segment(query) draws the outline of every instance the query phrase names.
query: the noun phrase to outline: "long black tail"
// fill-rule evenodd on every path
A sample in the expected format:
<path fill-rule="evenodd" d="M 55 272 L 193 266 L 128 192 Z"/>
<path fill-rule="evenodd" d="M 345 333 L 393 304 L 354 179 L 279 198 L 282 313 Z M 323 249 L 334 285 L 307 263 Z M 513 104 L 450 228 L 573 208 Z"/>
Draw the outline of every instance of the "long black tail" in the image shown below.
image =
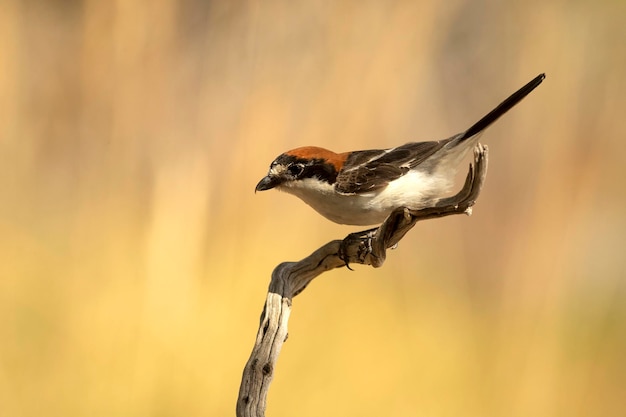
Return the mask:
<path fill-rule="evenodd" d="M 471 137 L 483 130 L 493 123 L 500 117 L 518 103 L 545 80 L 545 75 L 543 72 L 529 82 L 502 102 L 485 116 L 463 133 L 460 138 L 455 138 L 458 142 Z"/>

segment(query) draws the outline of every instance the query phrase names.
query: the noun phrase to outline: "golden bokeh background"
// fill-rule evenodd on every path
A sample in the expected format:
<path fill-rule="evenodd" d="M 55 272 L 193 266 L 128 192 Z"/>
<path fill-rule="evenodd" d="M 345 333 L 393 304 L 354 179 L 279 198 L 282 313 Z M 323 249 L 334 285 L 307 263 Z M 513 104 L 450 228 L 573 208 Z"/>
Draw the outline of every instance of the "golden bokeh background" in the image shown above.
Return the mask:
<path fill-rule="evenodd" d="M 417 224 L 379 270 L 361 266 L 327 272 L 294 300 L 289 340 L 283 348 L 269 396 L 268 416 L 623 416 L 626 411 L 626 7 L 625 1 L 518 1 L 364 2 L 1 0 L 0 21 L 0 416 L 233 416 L 241 373 L 253 344 L 272 267 L 285 260 L 299 260 L 323 244 L 357 229 L 329 223 L 291 195 L 252 191 L 273 158 L 286 149 L 313 144 L 337 150 L 389 147 L 409 141 L 439 139 L 461 131 L 538 73 L 547 72 L 545 83 L 483 135 L 491 150 L 487 183 L 471 217 L 457 216 Z"/>

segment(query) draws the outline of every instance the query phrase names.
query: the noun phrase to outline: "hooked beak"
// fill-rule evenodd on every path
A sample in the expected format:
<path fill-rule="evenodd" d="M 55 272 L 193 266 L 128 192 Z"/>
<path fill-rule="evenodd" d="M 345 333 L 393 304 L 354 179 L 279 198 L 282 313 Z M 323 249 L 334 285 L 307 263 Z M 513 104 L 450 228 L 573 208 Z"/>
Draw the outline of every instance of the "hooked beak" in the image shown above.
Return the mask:
<path fill-rule="evenodd" d="M 269 175 L 265 177 L 256 185 L 255 192 L 259 191 L 263 191 L 271 189 L 281 184 L 282 180 L 278 177 Z"/>

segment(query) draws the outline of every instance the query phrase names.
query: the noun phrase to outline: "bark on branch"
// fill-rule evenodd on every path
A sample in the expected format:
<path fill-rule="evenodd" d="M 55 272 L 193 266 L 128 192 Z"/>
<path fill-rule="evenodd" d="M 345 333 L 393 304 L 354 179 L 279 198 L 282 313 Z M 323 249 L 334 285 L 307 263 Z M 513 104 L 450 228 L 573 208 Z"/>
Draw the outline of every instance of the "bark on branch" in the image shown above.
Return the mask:
<path fill-rule="evenodd" d="M 335 268 L 347 266 L 351 263 L 357 263 L 379 267 L 385 262 L 387 249 L 395 246 L 418 221 L 458 214 L 470 214 L 482 188 L 486 176 L 488 161 L 488 151 L 486 146 L 479 144 L 474 148 L 474 162 L 470 166 L 463 188 L 458 194 L 441 200 L 432 207 L 416 210 L 398 207 L 378 228 L 348 235 L 345 239 L 330 241 L 299 262 L 284 262 L 277 266 L 273 272 L 254 347 L 244 370 L 237 402 L 236 412 L 238 417 L 262 417 L 265 413 L 267 396 L 280 350 L 288 335 L 288 323 L 293 297 L 302 292 L 311 281 L 322 273 Z"/>

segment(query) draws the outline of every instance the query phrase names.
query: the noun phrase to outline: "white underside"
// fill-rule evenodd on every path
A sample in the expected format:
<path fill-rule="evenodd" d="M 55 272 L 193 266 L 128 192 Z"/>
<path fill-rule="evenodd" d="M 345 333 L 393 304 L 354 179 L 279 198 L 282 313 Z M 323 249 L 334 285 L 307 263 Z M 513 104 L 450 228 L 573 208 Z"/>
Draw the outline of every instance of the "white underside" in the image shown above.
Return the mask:
<path fill-rule="evenodd" d="M 371 193 L 346 195 L 336 193 L 331 185 L 312 179 L 303 180 L 294 185 L 280 187 L 281 190 L 292 194 L 300 198 L 323 216 L 336 223 L 352 225 L 372 225 L 382 223 L 393 210 L 399 207 L 418 209 L 431 206 L 451 188 L 453 177 L 428 174 L 417 171 L 411 171 L 393 182 L 383 189 Z"/>

